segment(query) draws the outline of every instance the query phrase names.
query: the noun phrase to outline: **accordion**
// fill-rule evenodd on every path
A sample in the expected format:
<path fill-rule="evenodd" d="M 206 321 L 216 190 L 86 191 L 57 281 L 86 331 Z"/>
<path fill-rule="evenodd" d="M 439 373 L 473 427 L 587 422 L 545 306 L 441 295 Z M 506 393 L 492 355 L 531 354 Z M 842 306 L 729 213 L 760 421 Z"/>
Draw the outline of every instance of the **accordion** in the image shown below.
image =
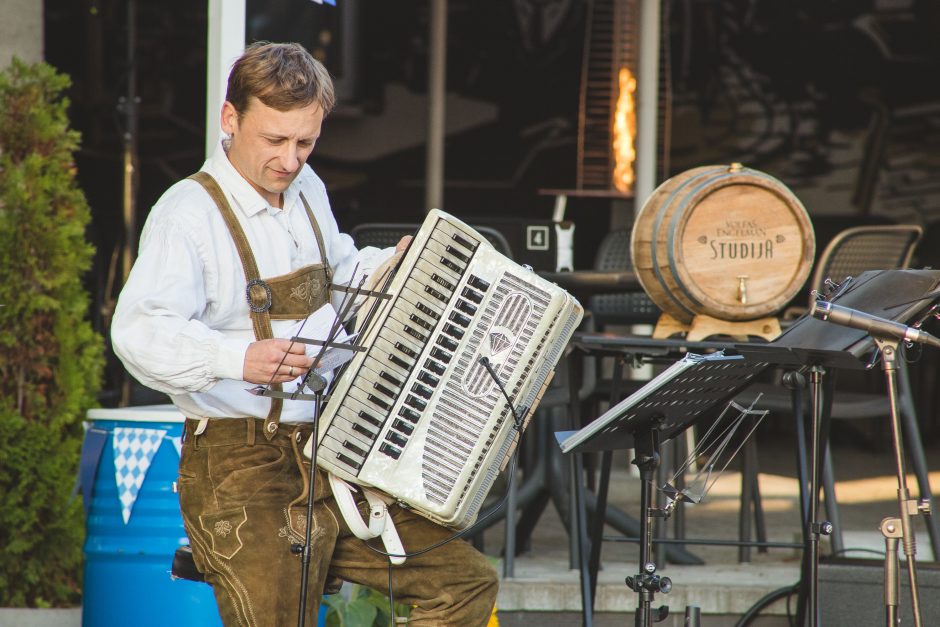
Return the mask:
<path fill-rule="evenodd" d="M 521 436 L 506 398 L 494 379 L 494 373 L 517 411 L 533 412 L 584 310 L 570 294 L 499 253 L 474 229 L 442 211 L 432 210 L 413 240 L 385 291 L 391 298 L 378 300 L 368 325 L 362 331 L 361 344 L 366 348 L 350 361 L 336 381 L 321 416 L 316 463 L 341 479 L 385 492 L 406 507 L 440 524 L 461 529 L 473 523 L 486 495 Z"/>

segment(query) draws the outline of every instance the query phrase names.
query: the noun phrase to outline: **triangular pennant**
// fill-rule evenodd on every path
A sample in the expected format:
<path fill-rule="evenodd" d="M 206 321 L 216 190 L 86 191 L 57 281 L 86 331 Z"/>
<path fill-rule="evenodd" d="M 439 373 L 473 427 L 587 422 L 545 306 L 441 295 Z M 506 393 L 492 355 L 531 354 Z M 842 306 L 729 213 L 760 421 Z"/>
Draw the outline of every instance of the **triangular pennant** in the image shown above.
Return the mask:
<path fill-rule="evenodd" d="M 182 440 L 182 436 L 166 436 L 173 444 L 176 451 L 179 456 L 181 456 Z"/>
<path fill-rule="evenodd" d="M 115 475 L 118 495 L 121 504 L 124 523 L 128 523 L 140 489 L 144 481 L 154 455 L 162 443 L 166 430 L 156 429 L 116 427 L 113 432 L 113 440 Z"/>

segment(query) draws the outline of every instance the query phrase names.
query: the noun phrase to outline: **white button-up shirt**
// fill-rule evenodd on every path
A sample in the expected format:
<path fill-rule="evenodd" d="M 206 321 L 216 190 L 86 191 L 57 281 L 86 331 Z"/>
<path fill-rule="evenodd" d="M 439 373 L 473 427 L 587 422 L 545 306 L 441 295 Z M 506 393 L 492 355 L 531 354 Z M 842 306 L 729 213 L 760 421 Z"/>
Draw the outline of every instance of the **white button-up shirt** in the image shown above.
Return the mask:
<path fill-rule="evenodd" d="M 111 335 L 115 351 L 129 371 L 142 384 L 168 394 L 183 414 L 192 418 L 237 417 L 266 417 L 271 400 L 245 391 L 254 386 L 242 380 L 245 353 L 249 344 L 255 340 L 245 293 L 247 280 L 234 243 L 220 211 L 199 183 L 185 178 L 168 189 L 152 209 L 142 232 L 138 257 L 121 293 L 113 320 Z M 270 206 L 230 163 L 221 145 L 201 169 L 212 175 L 223 190 L 249 241 L 261 278 L 273 278 L 323 260 L 299 193 L 303 191 L 321 231 L 335 283 L 357 283 L 392 255 L 393 249 L 356 249 L 350 236 L 339 232 L 322 181 L 307 164 L 283 195 L 283 210 Z M 287 400 L 280 417 L 283 422 L 312 421 L 312 402 Z M 274 337 L 285 337 L 294 321 L 271 320 Z M 338 307 L 344 293 L 334 293 L 334 307 Z"/>

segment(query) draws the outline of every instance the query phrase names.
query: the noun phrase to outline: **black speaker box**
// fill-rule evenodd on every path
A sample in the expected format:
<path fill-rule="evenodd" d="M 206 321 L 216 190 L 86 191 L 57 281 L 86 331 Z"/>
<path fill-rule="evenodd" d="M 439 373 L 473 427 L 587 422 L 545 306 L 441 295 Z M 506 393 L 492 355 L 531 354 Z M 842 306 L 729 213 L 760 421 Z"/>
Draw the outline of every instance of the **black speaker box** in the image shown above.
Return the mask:
<path fill-rule="evenodd" d="M 819 569 L 819 600 L 820 624 L 824 627 L 864 627 L 885 625 L 884 584 L 884 560 L 874 560 L 841 558 L 821 562 Z M 940 564 L 918 562 L 916 569 L 922 620 L 925 626 L 940 626 Z M 913 625 L 912 605 L 906 561 L 901 561 L 898 572 L 901 585 L 899 604 L 902 625 Z"/>

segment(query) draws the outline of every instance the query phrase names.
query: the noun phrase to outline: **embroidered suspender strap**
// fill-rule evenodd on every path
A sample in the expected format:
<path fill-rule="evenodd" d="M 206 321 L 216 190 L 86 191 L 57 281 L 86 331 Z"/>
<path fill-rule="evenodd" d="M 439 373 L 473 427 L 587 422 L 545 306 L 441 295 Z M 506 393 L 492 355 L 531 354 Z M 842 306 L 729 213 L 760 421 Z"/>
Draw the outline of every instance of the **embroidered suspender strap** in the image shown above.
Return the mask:
<path fill-rule="evenodd" d="M 243 268 L 247 283 L 246 290 L 254 332 L 256 340 L 270 339 L 274 336 L 268 311 L 272 304 L 270 288 L 261 280 L 257 265 L 246 236 L 223 192 L 213 177 L 203 170 L 188 177 L 203 186 L 218 207 L 234 240 Z M 283 400 L 279 398 L 271 398 L 271 407 L 264 424 L 264 435 L 269 440 L 274 437 L 278 427 Z M 277 391 L 282 391 L 281 383 L 270 386 Z"/>
<path fill-rule="evenodd" d="M 332 269 L 329 263 L 326 249 L 322 234 L 317 221 L 315 218 L 311 208 L 302 192 L 299 195 L 305 209 L 308 219 L 312 226 L 321 255 L 328 281 L 332 283 Z"/>

